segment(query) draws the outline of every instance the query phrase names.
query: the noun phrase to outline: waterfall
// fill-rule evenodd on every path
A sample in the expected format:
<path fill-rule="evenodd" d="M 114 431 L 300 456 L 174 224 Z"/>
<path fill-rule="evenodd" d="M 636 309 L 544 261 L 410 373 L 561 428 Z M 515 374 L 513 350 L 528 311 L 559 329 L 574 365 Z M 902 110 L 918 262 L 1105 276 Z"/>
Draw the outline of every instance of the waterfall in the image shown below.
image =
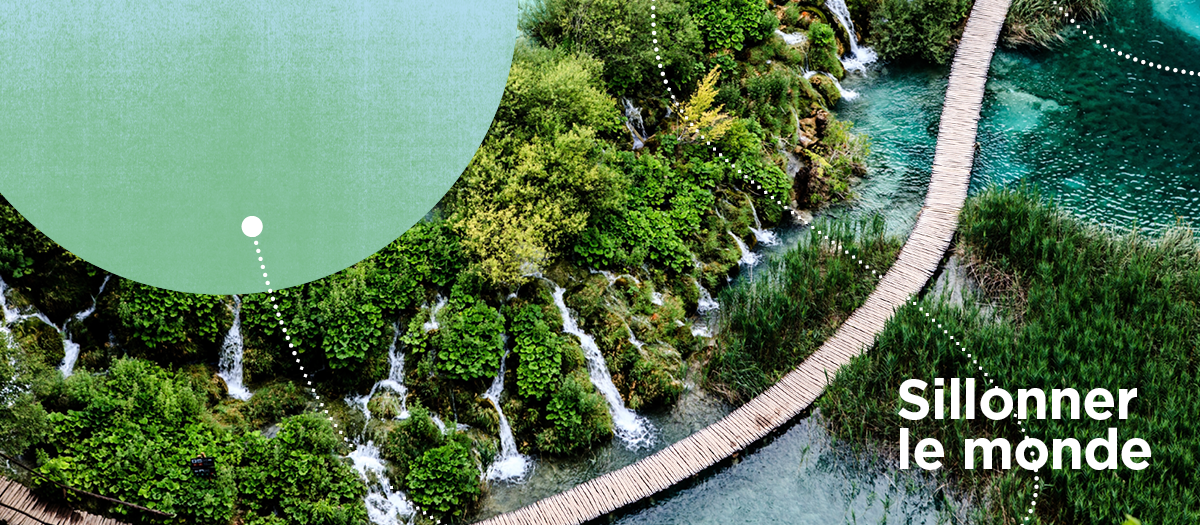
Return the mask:
<path fill-rule="evenodd" d="M 253 394 L 243 385 L 243 360 L 244 350 L 243 339 L 240 329 L 240 319 L 241 301 L 239 296 L 234 295 L 233 319 L 232 325 L 223 342 L 219 361 L 218 374 L 226 383 L 229 396 L 244 401 L 249 399 Z"/>
<path fill-rule="evenodd" d="M 777 236 L 772 231 L 763 229 L 759 219 L 755 208 L 753 204 L 753 199 L 748 196 L 746 196 L 752 210 L 752 215 L 754 219 L 755 226 L 751 231 L 759 244 L 766 246 L 773 246 L 779 243 Z"/>
<path fill-rule="evenodd" d="M 843 67 L 849 71 L 865 71 L 866 66 L 877 60 L 877 54 L 869 47 L 859 47 L 850 13 L 844 0 L 826 0 L 826 6 L 847 32 L 850 46 L 850 55 L 841 59 Z"/>
<path fill-rule="evenodd" d="M 447 431 L 447 427 L 437 414 L 430 412 L 429 416 L 433 423 L 438 427 L 441 434 L 445 434 Z"/>
<path fill-rule="evenodd" d="M 635 107 L 630 99 L 624 98 L 622 100 L 624 106 L 625 126 L 631 134 L 633 142 L 633 150 L 640 150 L 644 145 L 646 135 L 641 114 L 641 108 Z"/>
<path fill-rule="evenodd" d="M 563 331 L 578 338 L 585 353 L 590 379 L 608 403 L 612 417 L 616 435 L 631 450 L 650 447 L 654 440 L 649 422 L 626 407 L 612 380 L 603 356 L 592 337 L 580 329 L 563 299 L 565 289 L 548 280 L 554 287 L 553 297 L 563 319 Z"/>
<path fill-rule="evenodd" d="M 720 308 L 720 304 L 713 299 L 707 289 L 700 283 L 699 279 L 693 278 L 693 281 L 699 292 L 699 297 L 697 307 L 697 313 L 703 314 Z"/>
<path fill-rule="evenodd" d="M 747 266 L 752 266 L 758 263 L 759 256 L 751 251 L 750 251 L 741 238 L 729 231 L 726 231 L 735 241 L 741 254 L 739 261 L 739 264 Z"/>
<path fill-rule="evenodd" d="M 786 43 L 784 44 L 791 46 L 803 44 L 806 40 L 806 35 L 802 32 L 790 33 L 786 33 L 776 28 L 775 33 Z"/>
<path fill-rule="evenodd" d="M 436 317 L 439 311 L 447 304 L 448 300 L 440 294 L 438 294 L 435 299 L 435 303 L 431 308 L 429 321 L 423 323 L 423 331 L 428 332 L 439 329 L 440 325 L 438 322 Z"/>
<path fill-rule="evenodd" d="M 652 293 L 651 303 L 655 305 L 661 306 L 665 303 L 663 301 L 664 297 L 663 293 L 656 291 Z"/>
<path fill-rule="evenodd" d="M 821 74 L 831 81 L 838 91 L 841 98 L 846 101 L 850 101 L 855 100 L 858 96 L 857 92 L 843 88 L 839 81 L 832 75 L 826 72 L 816 71 L 808 71 L 804 73 L 804 77 L 806 80 L 817 74 Z"/>
<path fill-rule="evenodd" d="M 33 313 L 23 314 L 16 309 L 9 306 L 7 302 L 7 292 L 10 286 L 0 277 L 0 308 L 3 312 L 4 320 L 0 330 L 5 333 L 12 333 L 8 326 L 30 318 L 37 318 L 60 333 L 63 340 L 64 350 L 64 358 L 58 369 L 66 378 L 72 374 L 80 352 L 80 346 L 72 340 L 69 328 L 69 322 L 71 318 L 81 322 L 96 310 L 96 300 L 104 291 L 112 275 L 107 274 L 90 306 L 72 316 L 61 327 L 52 323 L 46 315 L 35 309 Z"/>
<path fill-rule="evenodd" d="M 369 521 L 378 525 L 401 525 L 407 522 L 400 517 L 407 518 L 413 516 L 415 512 L 413 505 L 402 492 L 393 489 L 386 474 L 386 468 L 380 457 L 379 449 L 369 440 L 365 445 L 360 443 L 348 456 L 362 479 L 367 482 L 368 490 L 365 500 Z"/>
<path fill-rule="evenodd" d="M 407 389 L 404 383 L 404 374 L 405 360 L 403 352 L 399 350 L 397 345 L 399 334 L 399 324 L 393 324 L 393 336 L 388 353 L 390 367 L 388 377 L 375 383 L 366 395 L 346 399 L 347 404 L 359 406 L 367 420 L 371 420 L 371 413 L 369 409 L 369 402 L 381 387 L 390 389 L 400 397 L 401 411 L 397 419 L 405 419 L 409 415 L 406 406 Z"/>
<path fill-rule="evenodd" d="M 627 278 L 633 281 L 635 285 L 641 286 L 641 282 L 634 276 L 628 273 L 619 275 L 603 270 L 590 269 L 589 274 L 599 274 L 604 276 L 607 280 L 610 287 L 619 279 L 623 278 Z"/>
<path fill-rule="evenodd" d="M 507 350 L 501 360 L 500 367 L 497 375 L 483 397 L 491 402 L 497 412 L 499 423 L 499 430 L 501 446 L 501 451 L 489 467 L 486 476 L 490 480 L 501 480 L 517 482 L 523 481 L 529 465 L 529 458 L 519 453 L 508 421 L 500 406 L 500 397 L 504 388 L 505 362 L 508 355 Z"/>

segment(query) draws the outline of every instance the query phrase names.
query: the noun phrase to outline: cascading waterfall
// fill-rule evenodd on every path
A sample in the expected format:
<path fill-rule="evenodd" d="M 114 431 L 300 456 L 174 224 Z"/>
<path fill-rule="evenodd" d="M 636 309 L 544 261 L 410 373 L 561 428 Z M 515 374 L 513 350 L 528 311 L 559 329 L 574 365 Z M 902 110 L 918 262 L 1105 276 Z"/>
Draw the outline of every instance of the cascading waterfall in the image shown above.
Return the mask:
<path fill-rule="evenodd" d="M 439 294 L 435 297 L 435 303 L 431 308 L 429 321 L 425 322 L 422 326 L 424 332 L 428 332 L 439 329 L 440 325 L 437 319 L 437 313 L 447 304 L 448 299 Z"/>
<path fill-rule="evenodd" d="M 755 208 L 753 204 L 753 199 L 748 196 L 746 196 L 752 210 L 752 217 L 754 218 L 755 226 L 751 231 L 758 243 L 764 246 L 770 246 L 777 245 L 779 241 L 775 233 L 769 230 L 763 229 Z"/>
<path fill-rule="evenodd" d="M 406 405 L 407 388 L 404 383 L 404 374 L 405 360 L 403 352 L 398 348 L 399 326 L 393 323 L 393 338 L 389 347 L 388 354 L 390 367 L 388 377 L 375 383 L 366 395 L 346 399 L 347 404 L 359 406 L 368 422 L 372 417 L 369 407 L 369 402 L 381 388 L 387 388 L 396 393 L 400 399 L 401 411 L 397 418 L 404 419 L 409 416 Z"/>
<path fill-rule="evenodd" d="M 505 362 L 508 355 L 507 351 L 501 359 L 500 367 L 497 375 L 483 397 L 491 402 L 497 412 L 499 423 L 499 430 L 501 446 L 501 451 L 489 467 L 485 477 L 490 480 L 499 480 L 515 482 L 520 482 L 524 480 L 531 460 L 526 456 L 519 453 L 508 421 L 500 406 L 500 397 L 504 388 Z"/>
<path fill-rule="evenodd" d="M 801 32 L 793 33 L 786 33 L 776 28 L 775 32 L 785 43 L 785 44 L 790 46 L 803 44 L 806 40 L 805 34 Z"/>
<path fill-rule="evenodd" d="M 73 315 L 61 327 L 52 323 L 46 315 L 35 309 L 29 314 L 22 314 L 17 310 L 9 306 L 7 302 L 7 293 L 9 285 L 0 277 L 0 308 L 3 312 L 4 322 L 0 330 L 6 333 L 11 333 L 9 326 L 30 318 L 37 318 L 60 333 L 63 340 L 64 350 L 64 358 L 58 369 L 66 378 L 72 374 L 80 352 L 80 346 L 73 340 L 69 328 L 69 320 L 74 319 L 81 322 L 96 310 L 96 300 L 104 291 L 112 275 L 106 275 L 91 305 L 83 310 Z"/>
<path fill-rule="evenodd" d="M 239 296 L 233 295 L 234 305 L 232 309 L 233 323 L 223 342 L 219 361 L 218 374 L 226 383 L 229 396 L 244 401 L 249 400 L 252 394 L 243 384 L 243 364 L 244 348 L 243 339 L 240 329 L 240 319 L 241 301 Z"/>
<path fill-rule="evenodd" d="M 739 264 L 747 266 L 754 266 L 759 261 L 759 256 L 753 252 L 749 250 L 741 238 L 729 231 L 727 232 L 735 241 L 739 249 L 741 256 L 739 260 Z"/>
<path fill-rule="evenodd" d="M 826 72 L 816 71 L 808 71 L 804 73 L 804 77 L 806 80 L 817 74 L 821 74 L 830 80 L 838 91 L 841 98 L 846 101 L 851 101 L 856 99 L 859 95 L 855 91 L 843 88 L 839 81 L 833 75 Z"/>
<path fill-rule="evenodd" d="M 633 142 L 633 150 L 638 150 L 644 147 L 646 134 L 644 129 L 644 125 L 641 113 L 641 108 L 635 107 L 630 99 L 624 98 L 622 100 L 624 107 L 625 125 L 631 134 Z"/>
<path fill-rule="evenodd" d="M 618 280 L 622 278 L 627 278 L 640 287 L 641 284 L 640 280 L 631 274 L 614 274 L 611 272 L 604 270 L 599 270 L 591 269 L 588 273 L 603 275 L 607 280 L 610 287 Z"/>
<path fill-rule="evenodd" d="M 700 283 L 699 279 L 694 278 L 693 281 L 699 293 L 699 297 L 697 307 L 697 312 L 703 314 L 720 308 L 720 304 L 712 298 L 708 290 Z"/>
<path fill-rule="evenodd" d="M 569 309 L 565 304 L 563 296 L 565 289 L 546 279 L 554 288 L 553 297 L 563 319 L 563 331 L 578 338 L 585 353 L 590 379 L 608 403 L 612 417 L 616 436 L 631 450 L 653 446 L 653 429 L 649 422 L 626 407 L 612 380 L 603 356 L 593 338 L 579 328 Z"/>
<path fill-rule="evenodd" d="M 876 61 L 878 57 L 874 50 L 868 47 L 859 47 L 849 10 L 844 0 L 826 0 L 826 6 L 838 21 L 841 26 L 847 31 L 850 47 L 850 53 L 848 57 L 843 57 L 841 61 L 844 68 L 849 71 L 865 71 L 866 66 Z"/>
<path fill-rule="evenodd" d="M 368 490 L 365 500 L 369 520 L 376 525 L 401 525 L 414 515 L 415 509 L 404 493 L 393 489 L 386 474 L 386 468 L 380 457 L 379 449 L 369 440 L 366 444 L 359 444 L 348 456 L 363 480 L 367 482 Z"/>

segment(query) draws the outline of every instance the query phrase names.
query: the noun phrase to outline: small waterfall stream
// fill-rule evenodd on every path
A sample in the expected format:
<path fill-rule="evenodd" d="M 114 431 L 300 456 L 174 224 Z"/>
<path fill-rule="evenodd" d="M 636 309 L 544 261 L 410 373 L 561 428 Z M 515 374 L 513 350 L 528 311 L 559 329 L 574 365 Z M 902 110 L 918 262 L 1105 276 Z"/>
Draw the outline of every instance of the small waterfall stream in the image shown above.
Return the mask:
<path fill-rule="evenodd" d="M 90 306 L 72 316 L 61 327 L 52 323 L 46 315 L 34 308 L 32 313 L 23 314 L 8 305 L 6 294 L 10 286 L 0 277 L 0 307 L 3 311 L 4 323 L 0 330 L 6 333 L 11 333 L 10 326 L 30 318 L 37 318 L 60 333 L 63 340 L 64 350 L 64 358 L 58 369 L 66 378 L 72 374 L 80 353 L 80 346 L 72 338 L 69 325 L 70 319 L 82 321 L 92 314 L 96 308 L 96 300 L 102 294 L 112 276 L 106 275 Z"/>
<path fill-rule="evenodd" d="M 749 250 L 741 238 L 730 231 L 726 232 L 734 239 L 741 254 L 739 261 L 739 264 L 746 266 L 754 266 L 759 260 L 759 255 Z"/>
<path fill-rule="evenodd" d="M 232 325 L 223 342 L 218 367 L 218 376 L 224 380 L 227 386 L 227 390 L 230 397 L 244 401 L 249 400 L 252 394 L 244 385 L 243 363 L 244 349 L 243 339 L 240 329 L 240 319 L 241 301 L 239 296 L 233 295 L 234 305 L 232 309 L 233 319 Z"/>
<path fill-rule="evenodd" d="M 386 467 L 381 459 L 379 449 L 369 440 L 366 444 L 358 444 L 348 457 L 352 460 L 354 467 L 367 484 L 368 490 L 365 500 L 369 520 L 376 525 L 402 525 L 409 522 L 405 519 L 414 516 L 415 509 L 404 493 L 393 489 L 386 473 Z"/>
<path fill-rule="evenodd" d="M 401 409 L 398 419 L 404 419 L 408 417 L 407 404 L 406 405 L 407 388 L 404 383 L 404 376 L 405 358 L 403 353 L 398 347 L 399 328 L 398 324 L 393 324 L 393 337 L 388 350 L 389 365 L 390 365 L 388 377 L 375 383 L 367 394 L 359 397 L 348 397 L 345 402 L 352 406 L 358 406 L 368 421 L 371 419 L 372 415 L 369 409 L 369 402 L 380 388 L 388 388 L 397 394 L 400 399 Z"/>
<path fill-rule="evenodd" d="M 752 211 L 752 217 L 754 218 L 755 226 L 751 231 L 755 237 L 758 243 L 764 246 L 773 246 L 779 244 L 779 240 L 772 230 L 763 229 L 759 219 L 751 197 L 747 195 L 747 199 Z"/>
<path fill-rule="evenodd" d="M 820 74 L 829 79 L 838 91 L 842 99 L 846 101 L 850 101 L 854 100 L 858 97 L 858 93 L 852 90 L 843 88 L 839 81 L 833 75 L 826 72 L 818 71 L 808 71 L 804 73 L 804 79 L 811 79 L 815 74 Z"/>
<path fill-rule="evenodd" d="M 851 16 L 845 0 L 826 0 L 825 5 L 847 32 L 850 46 L 850 55 L 841 59 L 843 67 L 849 71 L 865 71 L 866 66 L 876 61 L 878 57 L 874 50 L 868 47 L 859 47 L 857 37 Z"/>
<path fill-rule="evenodd" d="M 641 108 L 635 107 L 630 99 L 624 97 L 622 101 L 624 108 L 625 126 L 630 133 L 632 137 L 633 144 L 632 149 L 636 151 L 644 147 L 646 134 L 644 128 L 643 119 L 641 113 Z"/>
<path fill-rule="evenodd" d="M 786 33 L 776 28 L 775 34 L 779 36 L 787 45 L 791 46 L 803 44 L 806 40 L 806 36 L 803 32 L 790 33 Z"/>
<path fill-rule="evenodd" d="M 499 434 L 501 445 L 501 451 L 489 467 L 485 477 L 490 480 L 499 480 L 515 482 L 520 482 L 524 480 L 530 463 L 530 458 L 518 452 L 510 425 L 500 405 L 500 397 L 504 388 L 505 363 L 508 356 L 507 350 L 501 360 L 500 367 L 497 375 L 483 397 L 491 402 L 497 412 L 499 423 Z"/>
<path fill-rule="evenodd" d="M 700 283 L 699 279 L 694 278 L 693 281 L 699 292 L 699 297 L 697 307 L 697 313 L 703 314 L 720 308 L 720 304 L 714 300 L 707 289 Z"/>
<path fill-rule="evenodd" d="M 563 331 L 578 338 L 585 353 L 590 379 L 608 403 L 612 417 L 616 435 L 629 449 L 634 450 L 650 446 L 654 443 L 653 429 L 648 421 L 625 407 L 624 402 L 612 381 L 603 356 L 593 338 L 579 328 L 569 309 L 565 304 L 563 296 L 565 289 L 553 282 L 546 279 L 554 288 L 553 297 L 563 319 Z"/>
<path fill-rule="evenodd" d="M 435 303 L 431 308 L 429 321 L 425 322 L 422 327 L 424 332 L 428 332 L 439 329 L 440 325 L 437 319 L 437 315 L 442 308 L 448 303 L 448 299 L 443 296 L 439 293 L 435 299 Z"/>

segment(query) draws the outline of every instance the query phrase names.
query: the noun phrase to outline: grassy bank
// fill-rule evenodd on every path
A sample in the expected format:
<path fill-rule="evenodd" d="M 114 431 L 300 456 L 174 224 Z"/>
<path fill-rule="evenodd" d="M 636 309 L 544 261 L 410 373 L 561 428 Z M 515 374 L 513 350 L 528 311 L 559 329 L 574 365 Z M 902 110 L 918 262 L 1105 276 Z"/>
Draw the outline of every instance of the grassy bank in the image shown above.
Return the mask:
<path fill-rule="evenodd" d="M 874 288 L 876 281 L 872 269 L 882 275 L 894 261 L 902 242 L 884 235 L 884 220 L 877 215 L 854 224 L 826 221 L 816 222 L 798 246 L 780 257 L 759 266 L 757 278 L 726 289 L 720 296 L 719 334 L 707 368 L 709 387 L 735 402 L 746 401 L 769 387 L 815 351 L 866 298 Z"/>
<path fill-rule="evenodd" d="M 1040 492 L 1031 523 L 1118 524 L 1127 513 L 1153 524 L 1194 523 L 1198 520 L 1200 425 L 1197 368 L 1200 343 L 1200 248 L 1190 230 L 1174 230 L 1154 239 L 1135 234 L 1121 235 L 1089 226 L 1040 201 L 1036 194 L 1011 190 L 990 190 L 970 199 L 962 215 L 958 247 L 992 304 L 985 316 L 978 306 L 954 307 L 928 298 L 900 310 L 878 339 L 875 347 L 843 369 L 819 403 L 839 437 L 894 452 L 901 427 L 910 427 L 913 441 L 932 436 L 946 445 L 947 457 L 940 475 L 983 497 L 992 523 L 1020 523 L 1035 492 Z M 979 365 L 1010 392 L 1020 388 L 1139 389 L 1126 421 L 1032 419 L 1024 422 L 1030 436 L 1043 440 L 1074 438 L 1085 444 L 1116 425 L 1123 441 L 1136 436 L 1149 442 L 1154 453 L 1148 469 L 1102 471 L 1041 469 L 1041 490 L 1035 490 L 1032 472 L 964 470 L 961 445 L 966 438 L 1003 437 L 1018 443 L 1021 433 L 1015 420 L 908 420 L 898 417 L 900 382 L 913 377 L 931 382 L 936 377 L 983 377 Z M 965 352 L 930 327 L 925 311 L 961 342 Z"/>

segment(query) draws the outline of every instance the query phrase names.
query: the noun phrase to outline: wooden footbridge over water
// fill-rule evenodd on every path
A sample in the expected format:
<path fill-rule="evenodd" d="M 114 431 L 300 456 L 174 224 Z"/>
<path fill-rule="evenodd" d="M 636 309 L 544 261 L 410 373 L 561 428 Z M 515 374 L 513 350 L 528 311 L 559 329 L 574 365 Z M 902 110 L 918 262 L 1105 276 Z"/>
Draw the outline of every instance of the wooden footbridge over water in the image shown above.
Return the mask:
<path fill-rule="evenodd" d="M 987 76 L 994 49 L 1011 0 L 976 0 L 953 62 L 943 108 L 928 193 L 913 230 L 898 259 L 878 283 L 876 289 L 821 348 L 771 388 L 717 422 L 636 463 L 601 476 L 520 509 L 481 521 L 482 525 L 572 525 L 584 523 L 666 490 L 754 443 L 800 414 L 819 396 L 840 367 L 871 346 L 895 310 L 920 291 L 935 272 L 956 231 L 959 213 L 966 199 L 974 157 L 977 126 Z"/>

